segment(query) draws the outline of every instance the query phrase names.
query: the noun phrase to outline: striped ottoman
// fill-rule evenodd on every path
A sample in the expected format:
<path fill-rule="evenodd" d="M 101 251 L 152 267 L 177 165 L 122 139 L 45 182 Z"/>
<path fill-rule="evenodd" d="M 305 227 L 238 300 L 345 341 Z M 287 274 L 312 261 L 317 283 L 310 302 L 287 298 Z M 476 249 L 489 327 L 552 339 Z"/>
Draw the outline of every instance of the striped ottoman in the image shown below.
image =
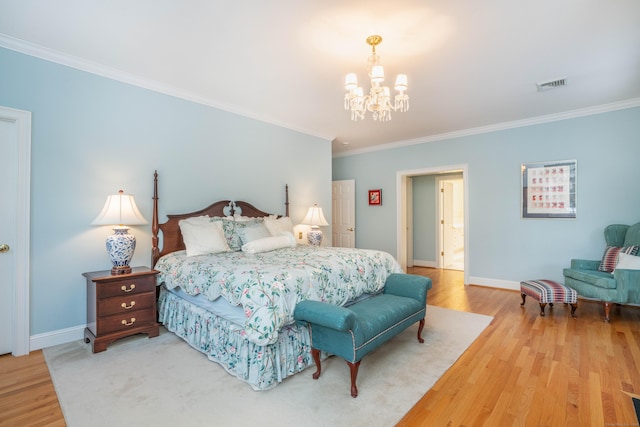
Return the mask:
<path fill-rule="evenodd" d="M 575 311 L 577 308 L 577 292 L 574 290 L 560 283 L 550 280 L 540 279 L 542 280 L 530 280 L 520 282 L 522 301 L 521 306 L 525 305 L 525 299 L 527 295 L 539 302 L 541 311 L 539 315 L 545 316 L 544 310 L 547 303 L 553 308 L 553 303 L 563 303 L 571 305 L 571 316 L 575 318 Z"/>

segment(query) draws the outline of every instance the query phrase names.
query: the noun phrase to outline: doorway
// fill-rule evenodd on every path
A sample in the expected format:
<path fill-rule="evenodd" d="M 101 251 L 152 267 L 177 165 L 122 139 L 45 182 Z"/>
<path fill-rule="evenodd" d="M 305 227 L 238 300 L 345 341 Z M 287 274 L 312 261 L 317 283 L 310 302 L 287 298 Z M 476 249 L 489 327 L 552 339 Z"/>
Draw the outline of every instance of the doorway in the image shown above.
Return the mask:
<path fill-rule="evenodd" d="M 468 164 L 460 164 L 438 167 L 412 170 L 398 171 L 396 175 L 397 199 L 397 227 L 396 231 L 397 239 L 397 258 L 402 268 L 406 271 L 409 251 L 408 244 L 410 240 L 409 235 L 413 233 L 413 226 L 409 208 L 412 204 L 413 193 L 409 191 L 413 177 L 432 175 L 440 176 L 450 174 L 457 174 L 461 176 L 462 182 L 462 202 L 464 207 L 463 218 L 463 223 L 464 235 L 462 236 L 463 246 L 462 255 L 464 270 L 464 283 L 468 285 L 469 281 L 469 217 L 467 208 L 469 199 L 468 182 Z M 434 206 L 438 204 L 437 200 L 434 200 Z M 434 228 L 438 229 L 438 224 L 434 224 Z"/>
<path fill-rule="evenodd" d="M 439 257 L 438 268 L 464 271 L 464 213 L 465 209 L 464 202 L 464 192 L 462 174 L 456 174 L 454 175 L 445 175 L 436 177 L 436 183 L 438 198 L 437 208 L 438 218 L 438 253 Z"/>
<path fill-rule="evenodd" d="M 11 353 L 15 356 L 29 354 L 29 311 L 30 229 L 30 158 L 31 136 L 31 113 L 0 106 L 0 198 L 3 202 L 0 211 L 0 291 L 4 297 L 0 301 L 0 353 Z"/>

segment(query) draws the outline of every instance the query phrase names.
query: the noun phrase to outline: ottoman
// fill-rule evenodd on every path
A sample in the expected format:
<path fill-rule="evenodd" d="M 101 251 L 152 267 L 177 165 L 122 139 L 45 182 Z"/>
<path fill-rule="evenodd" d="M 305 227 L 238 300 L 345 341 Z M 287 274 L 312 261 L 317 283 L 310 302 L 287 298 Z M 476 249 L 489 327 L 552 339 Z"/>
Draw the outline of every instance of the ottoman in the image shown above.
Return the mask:
<path fill-rule="evenodd" d="M 541 279 L 539 280 L 530 280 L 520 282 L 522 301 L 521 306 L 524 306 L 525 302 L 526 296 L 530 296 L 539 302 L 541 311 L 539 316 L 545 316 L 544 310 L 547 303 L 552 307 L 554 303 L 563 303 L 571 305 L 571 316 L 576 318 L 575 311 L 577 307 L 577 292 L 574 290 L 560 283 L 550 280 Z"/>

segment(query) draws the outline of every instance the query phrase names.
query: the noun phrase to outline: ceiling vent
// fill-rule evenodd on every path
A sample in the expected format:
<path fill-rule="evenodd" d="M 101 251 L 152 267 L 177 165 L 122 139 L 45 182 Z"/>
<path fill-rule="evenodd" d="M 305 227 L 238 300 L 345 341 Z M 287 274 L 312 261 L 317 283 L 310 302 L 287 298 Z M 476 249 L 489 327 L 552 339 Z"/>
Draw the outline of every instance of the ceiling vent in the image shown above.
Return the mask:
<path fill-rule="evenodd" d="M 562 87 L 567 85 L 567 77 L 559 79 L 544 82 L 536 83 L 537 89 L 540 92 Z"/>

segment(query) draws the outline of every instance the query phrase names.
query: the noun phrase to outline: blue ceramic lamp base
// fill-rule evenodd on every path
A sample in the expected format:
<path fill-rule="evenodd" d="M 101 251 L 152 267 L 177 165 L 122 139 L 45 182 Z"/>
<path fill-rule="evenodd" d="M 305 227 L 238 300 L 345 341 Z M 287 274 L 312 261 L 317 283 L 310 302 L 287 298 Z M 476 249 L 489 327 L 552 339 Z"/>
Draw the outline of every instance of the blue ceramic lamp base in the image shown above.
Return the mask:
<path fill-rule="evenodd" d="M 128 233 L 128 227 L 116 227 L 114 230 L 114 234 L 108 237 L 106 241 L 106 247 L 112 262 L 113 266 L 111 270 L 111 275 L 128 274 L 132 272 L 131 268 L 129 264 L 134 252 L 136 244 L 136 240 L 134 235 Z"/>
<path fill-rule="evenodd" d="M 309 244 L 313 246 L 320 246 L 322 242 L 323 238 L 323 234 L 322 231 L 317 228 L 312 228 L 311 230 L 307 232 L 307 239 Z"/>

